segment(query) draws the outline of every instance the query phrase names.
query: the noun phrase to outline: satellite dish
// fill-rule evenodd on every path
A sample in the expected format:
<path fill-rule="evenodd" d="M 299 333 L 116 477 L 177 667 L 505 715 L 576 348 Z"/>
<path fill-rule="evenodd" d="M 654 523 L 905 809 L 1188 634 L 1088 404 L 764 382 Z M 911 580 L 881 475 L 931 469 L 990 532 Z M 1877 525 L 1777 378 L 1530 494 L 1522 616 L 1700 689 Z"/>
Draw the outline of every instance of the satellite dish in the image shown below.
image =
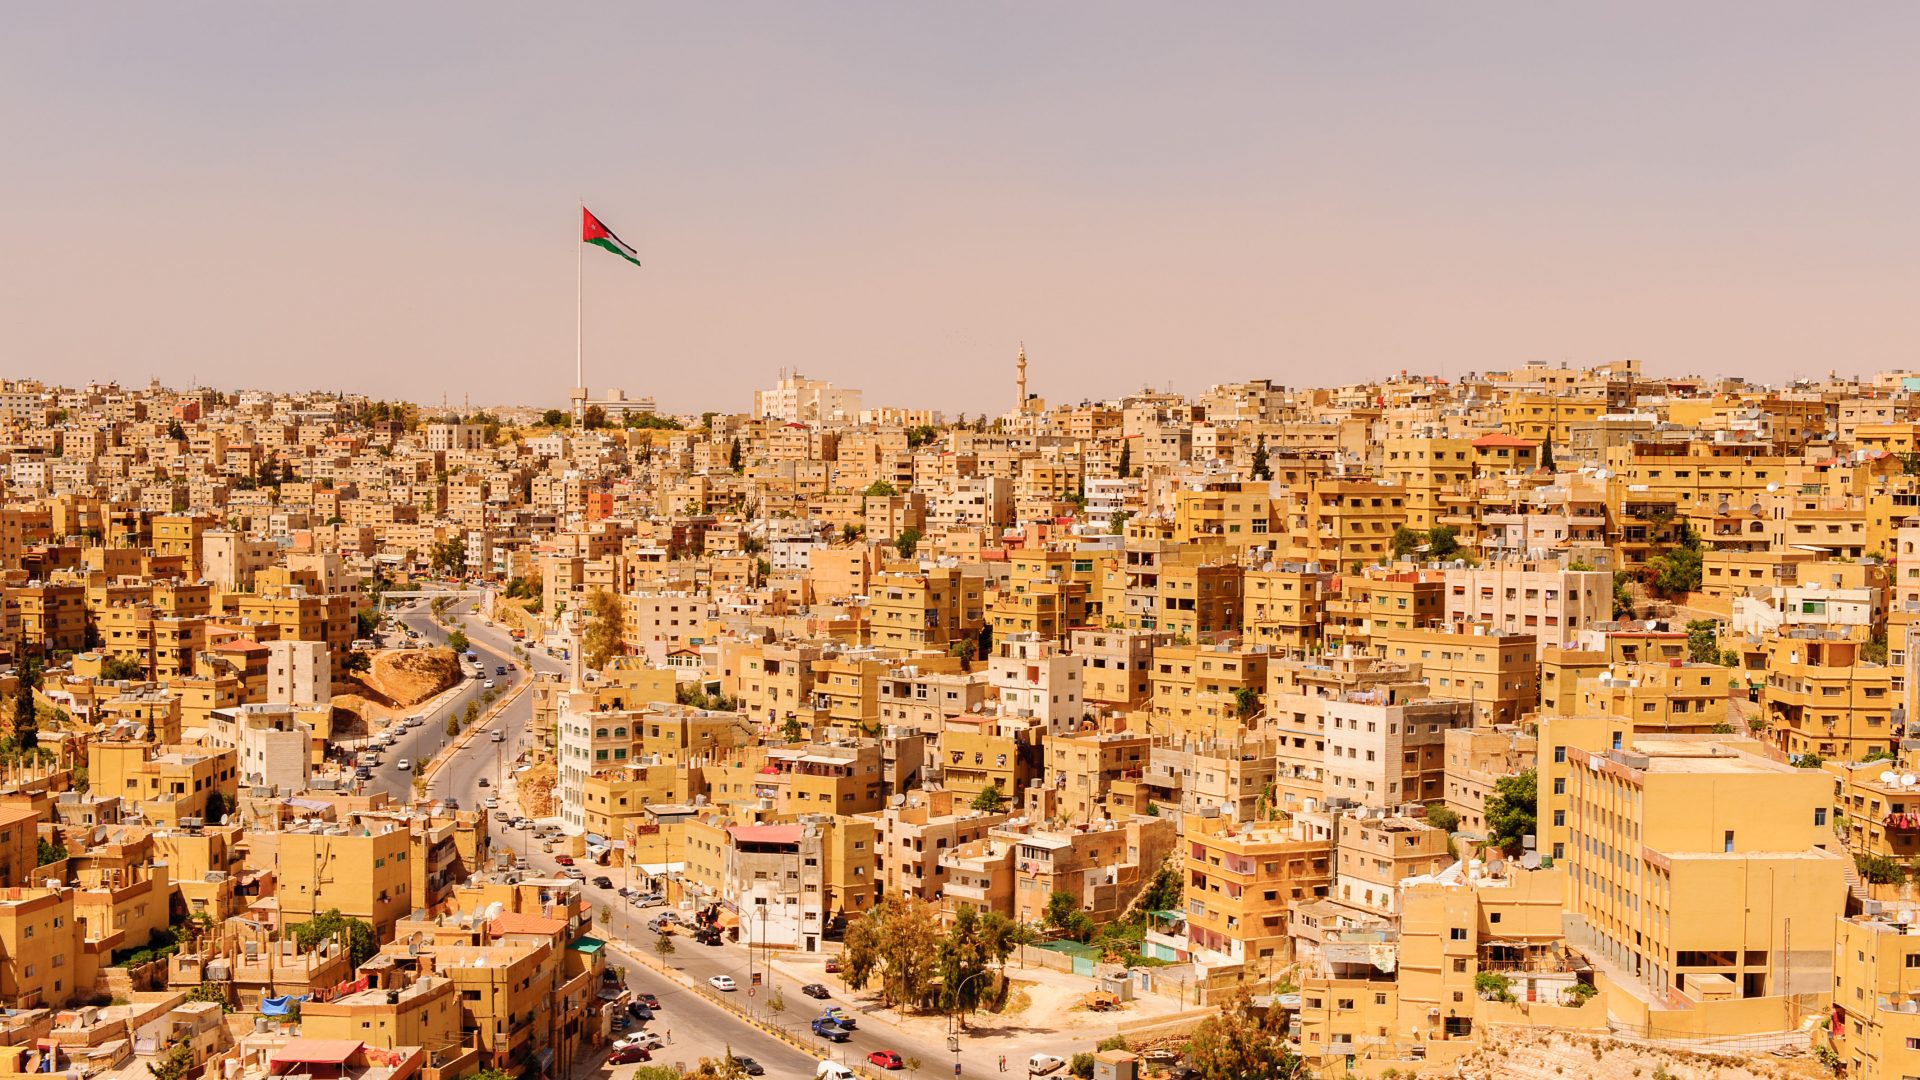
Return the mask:
<path fill-rule="evenodd" d="M 1902 774 L 1901 781 L 1902 785 L 1910 787 L 1919 782 L 1914 774 L 1910 773 Z"/>
<path fill-rule="evenodd" d="M 1893 784 L 1899 779 L 1899 775 L 1889 770 L 1890 771 L 1883 771 L 1879 776 L 1880 781 L 1885 784 Z"/>

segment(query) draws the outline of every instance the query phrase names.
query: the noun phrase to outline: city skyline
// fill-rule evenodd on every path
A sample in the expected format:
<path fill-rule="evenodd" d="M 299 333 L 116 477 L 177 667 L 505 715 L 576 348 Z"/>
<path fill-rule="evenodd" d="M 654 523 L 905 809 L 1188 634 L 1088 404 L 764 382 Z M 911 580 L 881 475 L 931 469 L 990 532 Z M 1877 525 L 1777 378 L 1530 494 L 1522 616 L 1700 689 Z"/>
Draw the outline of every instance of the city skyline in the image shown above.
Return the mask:
<path fill-rule="evenodd" d="M 537 18 L 502 7 L 415 5 L 373 21 L 333 11 L 204 6 L 189 14 L 131 7 L 23 12 L 0 50 L 4 111 L 22 167 L 0 182 L 10 214 L 0 316 L 9 371 L 287 390 L 320 387 L 416 400 L 564 406 L 570 381 L 573 219 L 583 198 L 639 248 L 646 267 L 587 266 L 587 381 L 657 398 L 665 410 L 729 409 L 782 368 L 865 390 L 874 402 L 998 413 L 1021 342 L 1032 360 L 1031 391 L 1051 401 L 1113 397 L 1149 384 L 1185 392 L 1252 376 L 1296 384 L 1638 358 L 1654 373 L 1742 374 L 1770 381 L 1898 367 L 1914 354 L 1912 153 L 1898 137 L 1903 69 L 1920 16 L 1888 5 L 1829 11 L 1701 5 L 1570 14 L 1514 7 L 1366 12 L 1215 9 L 1201 17 L 1143 6 L 908 12 L 842 7 L 704 12 L 586 6 Z"/>

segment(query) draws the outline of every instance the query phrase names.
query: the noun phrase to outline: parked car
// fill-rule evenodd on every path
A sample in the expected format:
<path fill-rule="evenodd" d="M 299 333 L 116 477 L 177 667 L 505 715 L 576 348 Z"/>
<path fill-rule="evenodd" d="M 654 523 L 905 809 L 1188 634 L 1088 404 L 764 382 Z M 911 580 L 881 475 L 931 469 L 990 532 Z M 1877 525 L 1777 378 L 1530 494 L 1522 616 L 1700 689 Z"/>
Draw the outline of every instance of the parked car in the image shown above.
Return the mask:
<path fill-rule="evenodd" d="M 1028 1071 L 1030 1075 L 1045 1075 L 1061 1068 L 1065 1063 L 1061 1057 L 1037 1052 L 1030 1057 L 1028 1063 Z"/>
<path fill-rule="evenodd" d="M 826 960 L 825 967 L 826 973 L 839 973 L 842 969 L 842 965 L 838 960 Z"/>
<path fill-rule="evenodd" d="M 635 995 L 636 1001 L 644 1005 L 650 1009 L 657 1010 L 661 1008 L 660 1002 L 656 995 L 649 993 L 639 993 Z"/>
<path fill-rule="evenodd" d="M 596 888 L 607 889 L 613 888 L 613 884 L 611 880 L 608 876 L 603 875 L 592 878 L 592 883 Z"/>
<path fill-rule="evenodd" d="M 570 855 L 562 854 L 555 857 L 556 863 L 563 866 L 572 866 L 576 860 Z"/>
<path fill-rule="evenodd" d="M 585 872 L 575 867 L 567 867 L 562 869 L 559 876 L 573 880 L 583 880 L 585 877 Z"/>
<path fill-rule="evenodd" d="M 849 1040 L 851 1034 L 847 1030 L 831 1020 L 823 1017 L 815 1019 L 811 1024 L 811 1030 L 817 1036 L 836 1042 L 845 1042 Z"/>
<path fill-rule="evenodd" d="M 498 810 L 492 815 L 494 820 L 505 823 L 510 823 L 510 816 L 505 810 Z"/>
<path fill-rule="evenodd" d="M 737 990 L 737 983 L 728 975 L 717 975 L 709 978 L 709 984 L 719 991 L 730 992 Z"/>
<path fill-rule="evenodd" d="M 760 1076 L 765 1074 L 766 1069 L 755 1060 L 749 1057 L 734 1056 L 732 1060 L 735 1065 L 748 1076 Z"/>
<path fill-rule="evenodd" d="M 614 1043 L 616 1048 L 635 1047 L 647 1050 L 656 1050 L 664 1046 L 664 1039 L 657 1033 L 646 1031 L 640 1031 L 622 1037 Z"/>
<path fill-rule="evenodd" d="M 654 1011 L 644 1003 L 637 1001 L 629 1003 L 628 1012 L 633 1018 L 644 1022 L 651 1021 L 654 1017 Z"/>
<path fill-rule="evenodd" d="M 900 1054 L 894 1051 L 882 1049 L 870 1052 L 867 1059 L 872 1064 L 880 1068 L 891 1070 L 896 1070 L 904 1068 L 904 1063 Z"/>
<path fill-rule="evenodd" d="M 641 893 L 636 892 L 631 895 L 632 903 L 643 908 L 661 905 L 665 902 L 665 898 L 658 893 L 651 892 Z"/>
<path fill-rule="evenodd" d="M 829 990 L 823 985 L 816 982 L 803 985 L 800 991 L 807 996 L 824 1000 L 829 997 Z"/>
<path fill-rule="evenodd" d="M 651 1060 L 651 1054 L 649 1050 L 638 1046 L 628 1046 L 614 1051 L 608 1058 L 608 1063 L 618 1065 L 639 1062 L 647 1062 Z"/>
<path fill-rule="evenodd" d="M 695 940 L 702 945 L 717 947 L 723 945 L 723 936 L 719 931 L 711 928 L 707 928 L 698 932 L 695 936 Z"/>

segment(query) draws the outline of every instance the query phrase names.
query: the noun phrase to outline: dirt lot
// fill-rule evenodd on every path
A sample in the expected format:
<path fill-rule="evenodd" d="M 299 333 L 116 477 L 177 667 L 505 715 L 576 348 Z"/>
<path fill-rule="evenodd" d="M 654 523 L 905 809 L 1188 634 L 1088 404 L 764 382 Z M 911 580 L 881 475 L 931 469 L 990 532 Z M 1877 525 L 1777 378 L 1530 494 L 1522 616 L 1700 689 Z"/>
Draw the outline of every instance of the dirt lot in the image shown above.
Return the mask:
<path fill-rule="evenodd" d="M 1652 1080 L 1657 1072 L 1673 1080 L 1803 1080 L 1831 1076 L 1807 1054 L 1783 1055 L 1761 1052 L 1693 1053 L 1649 1047 L 1607 1038 L 1561 1033 L 1496 1032 L 1487 1046 L 1446 1070 L 1445 1075 L 1482 1080 L 1565 1080 L 1569 1077 L 1585 1077 L 1594 1080 Z"/>
<path fill-rule="evenodd" d="M 457 683 L 460 660 L 447 648 L 428 649 L 382 650 L 372 654 L 372 670 L 359 676 L 349 675 L 336 679 L 334 700 L 336 731 L 341 737 L 350 738 L 369 734 L 397 712 L 411 708 Z"/>

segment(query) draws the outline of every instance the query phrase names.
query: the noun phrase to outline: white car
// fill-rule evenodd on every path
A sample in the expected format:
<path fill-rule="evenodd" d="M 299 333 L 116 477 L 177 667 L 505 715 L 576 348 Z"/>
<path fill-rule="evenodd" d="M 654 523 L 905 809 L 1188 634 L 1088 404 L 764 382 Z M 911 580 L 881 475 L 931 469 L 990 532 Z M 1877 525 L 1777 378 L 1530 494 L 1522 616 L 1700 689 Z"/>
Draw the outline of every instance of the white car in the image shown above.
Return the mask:
<path fill-rule="evenodd" d="M 664 1041 L 660 1035 L 651 1032 L 642 1031 L 620 1037 L 612 1044 L 615 1050 L 631 1047 L 637 1047 L 651 1051 L 660 1048 L 664 1045 Z"/>
<path fill-rule="evenodd" d="M 1061 1057 L 1044 1053 L 1032 1055 L 1029 1059 L 1028 1070 L 1030 1075 L 1046 1075 L 1062 1067 L 1065 1063 Z"/>
<path fill-rule="evenodd" d="M 708 981 L 715 989 L 728 992 L 737 991 L 737 984 L 730 976 L 724 975 L 711 976 Z"/>
<path fill-rule="evenodd" d="M 495 682 L 489 678 L 483 684 L 483 689 L 491 689 L 495 688 Z"/>
<path fill-rule="evenodd" d="M 397 763 L 397 767 L 401 772 L 411 771 L 411 763 L 409 759 L 400 759 Z"/>

